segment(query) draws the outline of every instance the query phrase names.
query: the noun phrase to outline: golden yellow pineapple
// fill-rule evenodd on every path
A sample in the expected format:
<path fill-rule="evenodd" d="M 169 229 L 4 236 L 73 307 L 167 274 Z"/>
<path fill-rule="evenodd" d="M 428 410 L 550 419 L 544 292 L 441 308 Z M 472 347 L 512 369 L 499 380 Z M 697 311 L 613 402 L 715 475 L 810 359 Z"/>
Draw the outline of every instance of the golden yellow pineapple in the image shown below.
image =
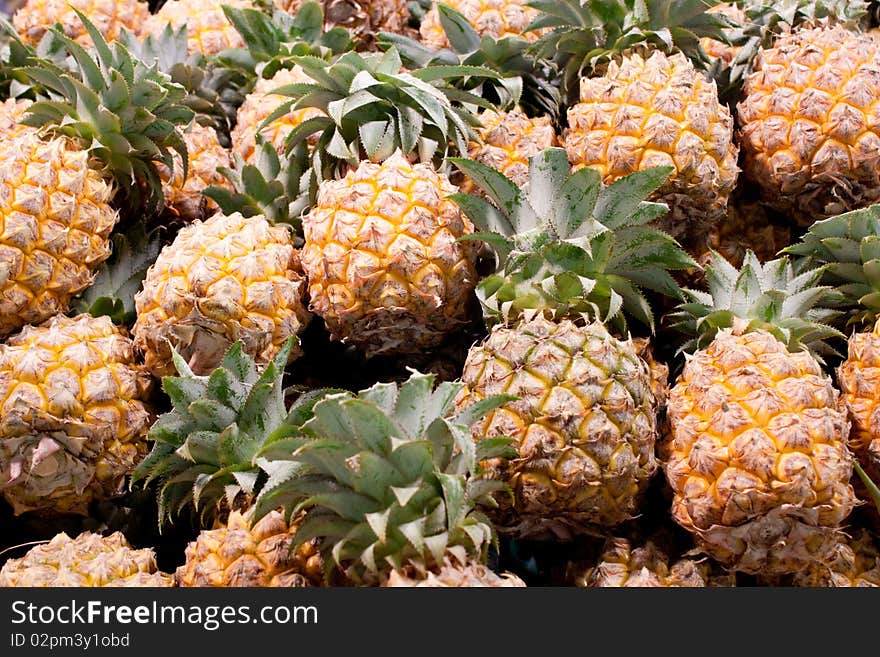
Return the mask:
<path fill-rule="evenodd" d="M 474 228 L 447 196 L 457 191 L 444 174 L 438 172 L 429 164 L 411 164 L 399 151 L 382 163 L 366 161 L 340 179 L 321 182 L 316 205 L 302 221 L 305 239 L 301 262 L 309 280 L 310 309 L 324 319 L 334 339 L 350 342 L 370 355 L 417 352 L 439 344 L 443 337 L 467 321 L 468 307 L 476 280 L 474 242 L 458 242 L 459 238 L 472 233 Z"/>
<path fill-rule="evenodd" d="M 52 101 L 26 105 L 9 100 L 0 112 L 0 157 L 4 163 L 0 170 L 0 338 L 28 323 L 35 324 L 67 310 L 71 297 L 89 285 L 95 268 L 111 254 L 109 236 L 118 218 L 117 208 L 123 208 L 128 216 L 145 216 L 162 206 L 162 194 L 156 182 L 156 162 L 181 140 L 176 125 L 192 120 L 192 111 L 182 106 L 183 89 L 155 70 L 142 65 L 133 66 L 130 56 L 118 42 L 109 55 L 89 64 L 71 56 L 64 70 L 47 62 L 39 67 L 19 69 L 24 75 L 33 76 L 57 92 Z M 61 54 L 83 49 L 63 35 L 59 40 Z M 120 74 L 133 84 L 119 86 Z M 124 94 L 149 87 L 151 93 Z M 82 94 L 77 90 L 84 85 L 94 93 Z M 109 110 L 110 105 L 122 108 L 117 115 Z M 23 127 L 23 121 L 36 127 Z"/>
<path fill-rule="evenodd" d="M 546 149 L 557 145 L 555 130 L 549 117 L 543 116 L 531 118 L 518 108 L 507 112 L 483 111 L 478 118 L 483 126 L 476 130 L 482 142 L 471 141 L 468 146 L 468 154 L 470 158 L 499 170 L 517 185 L 524 185 L 528 180 L 529 158 Z M 461 186 L 461 191 L 469 193 L 475 188 L 471 180 L 465 179 Z"/>
<path fill-rule="evenodd" d="M 174 576 L 176 584 L 183 587 L 282 587 L 320 585 L 323 578 L 323 565 L 314 540 L 295 547 L 296 523 L 288 524 L 280 511 L 272 511 L 251 526 L 247 516 L 238 511 L 232 511 L 226 524 L 210 530 L 204 530 L 186 547 L 186 563 L 178 568 Z"/>
<path fill-rule="evenodd" d="M 562 177 L 569 167 L 564 149 L 551 148 L 531 158 L 528 188 L 516 186 L 490 167 L 471 160 L 455 159 L 455 164 L 498 204 L 494 205 L 474 194 L 461 206 L 481 229 L 497 232 L 490 244 L 497 247 L 495 272 L 481 281 L 476 291 L 491 330 L 486 340 L 470 349 L 464 368 L 459 406 L 468 407 L 492 395 L 509 394 L 516 398 L 474 423 L 471 431 L 478 442 L 501 435 L 515 437 L 516 456 L 485 464 L 493 478 L 506 482 L 514 495 L 499 497 L 499 509 L 489 511 L 501 531 L 523 537 L 570 540 L 573 536 L 622 523 L 638 514 L 640 498 L 657 468 L 655 446 L 658 434 L 657 415 L 665 390 L 666 366 L 651 367 L 646 341 L 629 339 L 625 318 L 636 317 L 650 325 L 653 320 L 642 312 L 649 306 L 639 290 L 640 283 L 667 295 L 677 288 L 668 271 L 694 265 L 669 236 L 642 225 L 666 211 L 666 206 L 641 200 L 664 182 L 670 168 L 641 171 L 624 183 L 605 187 L 596 171 L 586 168 Z M 660 257 L 649 262 L 638 254 L 655 251 Z M 554 202 L 575 195 L 578 203 Z"/>
<path fill-rule="evenodd" d="M 826 563 L 814 564 L 805 570 L 796 574 L 794 578 L 794 585 L 808 587 L 880 587 L 880 548 L 867 530 L 860 529 L 851 537 L 841 537 L 830 561 Z"/>
<path fill-rule="evenodd" d="M 147 452 L 146 435 L 152 417 L 145 403 L 150 386 L 150 377 L 135 363 L 131 340 L 106 317 L 95 318 L 84 314 L 71 319 L 60 314 L 40 326 L 29 326 L 0 345 L 0 478 L 3 482 L 2 493 L 18 514 L 35 509 L 61 513 L 84 513 L 91 500 L 111 497 L 124 491 L 126 476 Z"/>
<path fill-rule="evenodd" d="M 9 334 L 27 324 L 39 323 L 60 312 L 66 311 L 71 297 L 88 286 L 98 265 L 110 255 L 109 235 L 117 221 L 118 214 L 111 204 L 113 189 L 97 169 L 90 166 L 90 154 L 65 137 L 44 139 L 33 129 L 28 129 L 11 138 L 0 140 L 0 228 L 0 336 Z"/>
<path fill-rule="evenodd" d="M 693 300 L 675 316 L 683 330 L 698 331 L 689 348 L 711 342 L 691 355 L 669 396 L 666 412 L 670 431 L 660 445 L 665 472 L 674 493 L 673 518 L 692 533 L 701 548 L 729 569 L 764 575 L 791 573 L 829 558 L 842 523 L 857 502 L 851 484 L 853 457 L 847 446 L 850 424 L 839 393 L 814 356 L 799 344 L 803 335 L 816 342 L 835 334 L 817 321 L 820 317 L 812 308 L 822 295 L 813 287 L 821 272 L 781 259 L 762 264 L 749 252 L 740 271 L 716 255 L 707 266 L 708 293 L 693 293 Z M 772 298 L 787 301 L 771 304 Z"/>
<path fill-rule="evenodd" d="M 778 37 L 772 47 L 761 51 L 756 59 L 754 72 L 746 79 L 743 99 L 738 105 L 744 173 L 758 186 L 767 202 L 785 212 L 802 225 L 808 225 L 823 217 L 865 206 L 880 199 L 880 118 L 875 109 L 880 97 L 877 71 L 880 66 L 880 43 L 869 36 L 857 33 L 840 26 L 798 29 Z"/>
<path fill-rule="evenodd" d="M 574 574 L 574 584 L 583 587 L 707 587 L 709 566 L 691 559 L 681 559 L 670 564 L 667 556 L 651 540 L 640 547 L 634 547 L 628 539 L 615 537 L 607 540 L 602 551 L 599 563 Z"/>
<path fill-rule="evenodd" d="M 149 16 L 148 3 L 140 0 L 27 0 L 14 14 L 12 19 L 15 29 L 26 43 L 36 44 L 50 28 L 57 23 L 61 24 L 64 34 L 85 46 L 92 46 L 92 40 L 74 10 L 79 10 L 94 24 L 108 42 L 118 39 L 123 27 L 135 33 Z"/>
<path fill-rule="evenodd" d="M 246 353 L 255 356 L 261 365 L 270 361 L 288 338 L 299 335 L 310 319 L 303 300 L 306 284 L 299 265 L 299 253 L 293 244 L 290 229 L 284 225 L 273 226 L 262 216 L 246 218 L 237 213 L 228 216 L 218 213 L 203 222 L 196 222 L 182 229 L 171 244 L 165 247 L 147 273 L 142 289 L 135 297 L 137 319 L 133 329 L 136 347 L 144 353 L 146 367 L 157 377 L 174 374 L 170 347 L 175 348 L 198 374 L 208 373 L 217 366 L 227 348 L 236 341 L 242 341 Z M 291 360 L 300 353 L 297 343 L 290 354 Z"/>
<path fill-rule="evenodd" d="M 173 172 L 163 165 L 158 166 L 162 179 L 166 206 L 172 209 L 186 221 L 204 218 L 217 210 L 217 203 L 201 193 L 207 188 L 213 186 L 231 189 L 230 181 L 217 170 L 221 167 L 230 168 L 233 162 L 228 151 L 221 145 L 213 128 L 194 123 L 182 134 L 187 147 L 188 165 L 188 174 L 184 180 L 182 160 L 175 152 Z"/>
<path fill-rule="evenodd" d="M 403 33 L 409 17 L 408 0 L 320 0 L 324 15 L 325 28 L 340 26 L 349 30 L 354 38 L 369 41 L 382 31 L 396 33 Z M 305 0 L 275 0 L 275 5 L 294 15 Z"/>
<path fill-rule="evenodd" d="M 522 37 L 530 41 L 537 39 L 538 34 L 534 32 L 526 32 L 525 28 L 537 17 L 539 11 L 528 6 L 526 0 L 443 0 L 442 4 L 446 4 L 467 18 L 479 35 L 488 35 L 498 39 L 510 36 Z M 422 43 L 431 48 L 438 49 L 449 47 L 449 43 L 440 21 L 437 3 L 435 2 L 422 20 L 419 31 Z"/>
<path fill-rule="evenodd" d="M 466 385 L 458 404 L 466 406 L 492 395 L 511 394 L 519 399 L 489 413 L 473 430 L 478 437 L 511 436 L 518 438 L 518 458 L 491 464 L 492 473 L 509 484 L 514 494 L 513 509 L 505 509 L 502 525 L 515 528 L 519 533 L 541 535 L 548 532 L 566 536 L 567 528 L 590 524 L 613 526 L 637 515 L 639 497 L 657 468 L 654 451 L 657 434 L 657 405 L 652 389 L 651 372 L 631 341 L 617 340 L 599 323 L 580 326 L 569 320 L 556 322 L 540 317 L 511 328 L 501 325 L 494 328 L 486 341 L 470 350 L 461 379 Z"/>
<path fill-rule="evenodd" d="M 277 96 L 270 92 L 284 85 L 299 83 L 311 83 L 312 79 L 306 75 L 298 65 L 290 69 L 281 69 L 270 78 L 260 78 L 256 83 L 251 93 L 246 96 L 242 105 L 238 110 L 236 124 L 231 134 L 232 147 L 234 152 L 242 156 L 245 162 L 251 162 L 256 154 L 256 135 L 258 131 L 279 153 L 284 151 L 286 138 L 295 127 L 311 117 L 323 115 L 321 110 L 310 107 L 291 111 L 262 128 L 259 127 L 273 111 L 287 100 L 284 96 Z"/>
<path fill-rule="evenodd" d="M 133 549 L 121 532 L 116 532 L 105 537 L 91 532 L 85 532 L 73 539 L 64 533 L 57 534 L 51 541 L 31 548 L 23 558 L 8 560 L 0 571 L 0 587 L 168 587 L 173 585 L 171 576 L 158 571 L 153 549 Z"/>
<path fill-rule="evenodd" d="M 581 79 L 580 101 L 568 110 L 568 127 L 563 136 L 563 144 L 575 169 L 587 166 L 598 170 L 607 183 L 633 172 L 656 166 L 674 166 L 674 172 L 652 198 L 669 205 L 669 213 L 659 221 L 659 226 L 687 245 L 697 242 L 724 217 L 729 197 L 736 183 L 738 150 L 732 139 L 733 119 L 727 107 L 719 103 L 716 86 L 681 53 L 668 56 L 656 50 L 647 59 L 637 52 L 624 56 L 621 61 L 611 61 L 602 76 Z"/>
<path fill-rule="evenodd" d="M 159 36 L 169 23 L 174 30 L 186 24 L 189 52 L 196 52 L 208 55 L 215 55 L 228 48 L 239 48 L 245 45 L 243 39 L 226 17 L 222 9 L 223 5 L 238 8 L 253 8 L 253 3 L 248 0 L 168 0 L 156 13 L 146 19 L 140 28 L 140 36 L 154 35 Z"/>

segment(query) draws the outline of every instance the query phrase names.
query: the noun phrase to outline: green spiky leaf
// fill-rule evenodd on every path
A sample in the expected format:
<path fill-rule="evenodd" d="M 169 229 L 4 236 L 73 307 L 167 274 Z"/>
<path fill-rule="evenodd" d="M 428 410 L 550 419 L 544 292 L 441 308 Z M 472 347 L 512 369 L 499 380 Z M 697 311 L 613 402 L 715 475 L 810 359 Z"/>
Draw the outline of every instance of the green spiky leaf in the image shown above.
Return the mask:
<path fill-rule="evenodd" d="M 477 485 L 483 477 L 474 458 L 463 460 L 456 431 L 460 422 L 475 418 L 509 399 L 493 399 L 461 416 L 455 416 L 455 398 L 462 384 L 445 383 L 435 386 L 433 376 L 413 372 L 403 384 L 378 384 L 355 395 L 348 393 L 324 396 L 314 407 L 314 414 L 301 428 L 309 438 L 289 458 L 301 468 L 299 475 L 289 476 L 282 469 L 277 485 L 265 488 L 257 502 L 258 515 L 282 503 L 290 514 L 306 512 L 297 532 L 297 542 L 319 537 L 322 554 L 334 573 L 355 584 L 377 584 L 386 580 L 391 571 L 413 565 L 428 569 L 437 568 L 453 553 L 465 560 L 484 561 L 489 546 L 495 539 L 493 528 L 475 508 L 480 504 L 491 505 L 503 484 Z M 494 438 L 488 454 L 509 455 L 510 439 Z M 466 443 L 474 445 L 468 432 Z"/>

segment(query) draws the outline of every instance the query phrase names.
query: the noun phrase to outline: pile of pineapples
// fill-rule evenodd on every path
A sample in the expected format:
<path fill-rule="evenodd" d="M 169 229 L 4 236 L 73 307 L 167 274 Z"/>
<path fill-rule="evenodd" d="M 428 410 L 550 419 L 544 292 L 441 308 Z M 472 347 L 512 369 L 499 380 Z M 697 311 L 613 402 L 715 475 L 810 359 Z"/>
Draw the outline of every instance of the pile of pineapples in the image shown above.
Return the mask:
<path fill-rule="evenodd" d="M 880 586 L 880 266 L 880 46 L 873 3 L 827 0 L 716 2 L 709 0 L 324 0 L 166 0 L 23 0 L 0 29 L 0 586 Z"/>

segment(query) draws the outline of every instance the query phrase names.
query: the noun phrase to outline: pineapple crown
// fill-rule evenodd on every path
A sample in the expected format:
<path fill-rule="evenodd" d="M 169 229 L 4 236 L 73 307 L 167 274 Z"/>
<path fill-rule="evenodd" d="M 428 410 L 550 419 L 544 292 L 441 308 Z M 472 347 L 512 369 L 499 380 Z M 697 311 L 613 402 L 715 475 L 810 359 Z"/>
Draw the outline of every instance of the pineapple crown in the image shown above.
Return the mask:
<path fill-rule="evenodd" d="M 457 86 L 490 99 L 499 107 L 506 109 L 519 105 L 532 115 L 549 116 L 556 120 L 559 114 L 560 100 L 558 86 L 554 82 L 549 66 L 531 57 L 528 52 L 531 43 L 520 37 L 507 37 L 496 39 L 489 35 L 480 36 L 466 17 L 448 5 L 440 4 L 438 10 L 441 25 L 450 44 L 448 49 L 432 49 L 415 40 L 399 34 L 383 32 L 378 35 L 378 46 L 385 50 L 393 46 L 399 51 L 404 65 L 413 70 L 432 65 L 447 65 L 484 66 L 496 71 L 503 76 L 497 79 L 463 78 L 454 82 Z"/>
<path fill-rule="evenodd" d="M 814 223 L 799 242 L 785 249 L 786 253 L 809 257 L 818 264 L 823 265 L 823 282 L 833 287 L 835 294 L 831 298 L 833 306 L 845 311 L 849 324 L 862 324 L 876 321 L 880 315 L 880 204 L 845 213 Z"/>
<path fill-rule="evenodd" d="M 323 59 L 329 59 L 353 49 L 351 34 L 343 27 L 334 27 L 325 31 L 323 9 L 319 3 L 310 0 L 301 4 L 294 16 L 277 8 L 269 13 L 257 9 L 223 6 L 224 13 L 244 41 L 246 47 L 225 50 L 217 56 L 223 64 L 238 71 L 252 82 L 258 77 L 271 78 L 280 68 L 292 68 L 295 63 L 292 58 L 303 56 L 313 56 Z"/>
<path fill-rule="evenodd" d="M 741 4 L 750 24 L 760 27 L 765 44 L 769 45 L 772 34 L 778 34 L 781 30 L 793 28 L 804 25 L 815 25 L 823 21 L 828 21 L 856 28 L 867 18 L 869 3 L 858 0 L 772 0 L 745 0 Z"/>
<path fill-rule="evenodd" d="M 416 155 L 420 161 L 438 164 L 451 150 L 466 154 L 468 140 L 479 140 L 473 127 L 480 124 L 471 108 L 496 109 L 494 105 L 475 94 L 462 90 L 449 81 L 467 77 L 498 79 L 501 75 L 484 66 L 435 65 L 408 72 L 402 70 L 402 58 L 395 47 L 383 53 L 347 53 L 332 63 L 312 56 L 291 58 L 313 82 L 282 85 L 271 93 L 291 97 L 265 119 L 263 126 L 291 111 L 311 107 L 319 108 L 324 114 L 304 121 L 290 132 L 287 143 L 289 148 L 316 134 L 317 142 L 313 149 L 314 171 L 325 178 L 337 178 L 349 165 L 356 166 L 362 158 L 383 162 L 399 149 L 405 156 Z"/>
<path fill-rule="evenodd" d="M 580 76 L 590 75 L 614 57 L 636 46 L 643 46 L 668 52 L 680 51 L 699 67 L 705 68 L 708 58 L 699 43 L 700 38 L 707 37 L 724 42 L 729 41 L 722 30 L 733 25 L 727 17 L 706 10 L 720 4 L 722 0 L 533 0 L 527 5 L 541 12 L 528 27 L 528 31 L 546 30 L 530 49 L 538 57 L 552 62 L 563 74 L 563 86 L 569 99 L 577 99 Z"/>
<path fill-rule="evenodd" d="M 58 66 L 69 68 L 70 64 L 65 44 L 60 41 L 56 32 L 47 31 L 35 46 L 25 43 L 12 25 L 7 19 L 0 16 L 0 102 L 9 98 L 27 98 L 32 99 L 43 95 L 41 87 L 28 78 L 24 71 L 27 67 L 40 66 L 49 61 Z"/>
<path fill-rule="evenodd" d="M 689 352 L 706 347 L 721 329 L 731 329 L 740 334 L 756 330 L 765 330 L 788 346 L 789 351 L 809 350 L 817 356 L 836 353 L 825 340 L 843 336 L 828 324 L 835 313 L 824 305 L 830 288 L 818 284 L 825 268 L 810 268 L 807 260 L 782 257 L 762 264 L 752 251 L 748 251 L 739 270 L 716 252 L 712 252 L 705 267 L 706 291 L 684 289 L 688 299 L 669 315 L 673 328 L 693 337 L 680 347 L 679 352 Z"/>
<path fill-rule="evenodd" d="M 328 391 L 318 390 L 302 395 L 288 408 L 285 404 L 285 390 L 282 385 L 284 367 L 293 344 L 291 337 L 268 365 L 260 372 L 253 358 L 244 352 L 239 341 L 229 348 L 218 367 L 207 376 L 195 375 L 181 356 L 175 350 L 173 357 L 179 376 L 163 378 L 162 386 L 172 402 L 172 410 L 159 417 L 149 431 L 148 438 L 155 441 L 151 451 L 133 472 L 132 483 L 157 481 L 160 523 L 190 505 L 201 512 L 202 520 L 208 524 L 213 516 L 238 504 L 255 498 L 265 478 L 259 464 L 283 444 L 282 453 L 289 453 L 293 440 L 315 401 Z"/>
<path fill-rule="evenodd" d="M 221 65 L 218 60 L 198 52 L 190 53 L 188 49 L 187 26 L 183 25 L 175 29 L 168 23 L 161 33 L 147 35 L 143 40 L 123 27 L 119 40 L 135 58 L 147 65 L 156 65 L 159 71 L 168 75 L 171 81 L 184 88 L 187 94 L 181 102 L 192 110 L 199 124 L 213 128 L 224 146 L 230 146 L 230 132 L 236 117 L 237 109 L 243 101 L 244 96 L 242 90 L 248 81 L 240 72 Z"/>
<path fill-rule="evenodd" d="M 627 314 L 654 329 L 653 313 L 641 287 L 680 299 L 681 292 L 668 270 L 692 268 L 697 265 L 668 234 L 646 225 L 669 211 L 665 204 L 645 201 L 669 176 L 672 167 L 655 167 L 631 174 L 606 187 L 597 171 L 587 167 L 572 173 L 564 149 L 550 148 L 530 158 L 528 186 L 521 188 L 495 169 L 474 161 L 458 158 L 452 160 L 495 204 L 477 195 L 456 194 L 451 197 L 482 232 L 471 237 L 488 243 L 496 253 L 496 272 L 480 281 L 476 289 L 487 323 L 514 320 L 521 316 L 545 311 L 555 316 L 588 316 L 614 325 L 625 333 Z"/>
<path fill-rule="evenodd" d="M 380 383 L 358 393 L 329 394 L 313 406 L 313 416 L 301 426 L 307 440 L 293 453 L 290 468 L 300 468 L 294 476 L 278 471 L 265 486 L 255 506 L 257 518 L 282 505 L 292 516 L 305 511 L 296 534 L 297 545 L 318 537 L 330 580 L 335 572 L 355 584 L 382 584 L 392 571 L 414 566 L 430 570 L 441 566 L 446 555 L 485 562 L 489 546 L 497 540 L 491 522 L 477 509 L 478 505 L 496 506 L 494 495 L 506 489 L 503 483 L 484 477 L 479 467 L 481 460 L 515 455 L 508 437 L 473 441 L 469 427 L 489 411 L 511 400 L 509 396 L 490 397 L 458 413 L 454 403 L 462 383 L 442 383 L 434 388 L 434 376 L 414 372 L 404 384 Z"/>
<path fill-rule="evenodd" d="M 302 216 L 309 211 L 316 192 L 315 186 L 310 186 L 308 148 L 305 142 L 301 142 L 288 152 L 281 154 L 261 134 L 256 133 L 256 153 L 251 163 L 246 163 L 240 154 L 234 153 L 234 168 L 220 167 L 219 172 L 227 178 L 233 186 L 232 191 L 224 187 L 210 186 L 202 193 L 216 202 L 224 214 L 240 213 L 246 217 L 261 215 L 273 223 L 286 223 L 293 226 L 295 242 L 302 239 Z"/>
<path fill-rule="evenodd" d="M 94 42 L 94 50 L 89 51 L 63 34 L 59 26 L 52 27 L 55 38 L 69 52 L 71 68 L 66 68 L 46 59 L 20 70 L 32 81 L 46 90 L 49 100 L 41 100 L 31 105 L 23 123 L 71 138 L 103 165 L 105 171 L 116 181 L 117 197 L 123 195 L 123 205 L 133 211 L 140 210 L 157 213 L 165 206 L 157 161 L 173 170 L 172 149 L 181 156 L 185 177 L 187 170 L 187 148 L 178 127 L 189 124 L 194 118 L 194 112 L 183 104 L 186 93 L 183 87 L 175 83 L 154 64 L 148 65 L 137 59 L 118 41 L 108 45 L 99 31 L 80 11 L 76 12 Z"/>

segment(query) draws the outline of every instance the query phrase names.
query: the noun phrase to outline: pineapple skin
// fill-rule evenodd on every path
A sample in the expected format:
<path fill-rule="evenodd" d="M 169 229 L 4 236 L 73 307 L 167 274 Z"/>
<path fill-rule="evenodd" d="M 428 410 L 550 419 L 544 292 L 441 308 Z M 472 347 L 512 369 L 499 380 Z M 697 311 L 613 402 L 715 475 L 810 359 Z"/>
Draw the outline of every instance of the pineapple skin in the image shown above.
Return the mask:
<path fill-rule="evenodd" d="M 34 128 L 21 123 L 26 116 L 28 108 L 32 101 L 12 98 L 10 98 L 0 104 L 0 134 L 4 140 L 9 140 L 21 134 L 34 131 Z"/>
<path fill-rule="evenodd" d="M 525 28 L 538 16 L 539 11 L 526 5 L 526 0 L 444 0 L 443 4 L 448 5 L 466 17 L 480 36 L 487 35 L 497 39 L 505 37 L 520 37 L 534 42 L 539 36 L 537 32 L 525 32 Z M 436 1 L 422 19 L 419 29 L 420 39 L 423 44 L 432 49 L 449 48 L 449 43 L 441 24 Z"/>
<path fill-rule="evenodd" d="M 430 164 L 411 164 L 398 152 L 381 164 L 365 161 L 341 179 L 321 182 L 316 205 L 303 220 L 305 242 L 301 261 L 309 281 L 310 310 L 324 319 L 332 337 L 357 346 L 368 355 L 417 353 L 439 344 L 446 335 L 468 321 L 468 308 L 477 278 L 475 270 L 476 243 L 456 240 L 475 231 L 472 224 L 447 197 L 458 190 L 444 174 L 437 173 Z"/>
<path fill-rule="evenodd" d="M 651 200 L 668 203 L 670 210 L 657 226 L 688 247 L 705 239 L 706 234 L 724 218 L 729 197 L 735 186 L 738 175 L 738 148 L 733 140 L 733 119 L 728 109 L 719 102 L 715 83 L 709 80 L 680 53 L 669 56 L 655 50 L 647 59 L 636 53 L 625 56 L 620 62 L 612 61 L 603 76 L 581 79 L 580 101 L 568 110 L 568 126 L 563 135 L 563 145 L 575 170 L 587 166 L 598 170 L 607 184 L 633 172 L 656 166 L 675 167 L 669 178 L 652 196 Z"/>
<path fill-rule="evenodd" d="M 818 219 L 868 205 L 880 199 L 880 116 L 875 109 L 880 96 L 880 44 L 871 37 L 838 26 L 796 30 L 779 37 L 772 48 L 762 50 L 756 59 L 754 72 L 746 79 L 743 99 L 738 106 L 745 175 L 756 183 L 765 199 L 779 210 L 788 213 L 801 225 L 809 225 Z"/>
<path fill-rule="evenodd" d="M 657 435 L 657 403 L 651 371 L 631 341 L 616 340 L 597 322 L 582 327 L 569 320 L 555 322 L 539 317 L 513 327 L 495 326 L 486 340 L 469 351 L 462 378 L 466 386 L 460 394 L 459 403 L 463 408 L 494 394 L 512 394 L 519 398 L 491 412 L 472 428 L 476 440 L 501 435 L 516 437 L 518 458 L 487 464 L 491 475 L 509 484 L 515 497 L 512 507 L 502 499 L 500 511 L 493 511 L 500 531 L 524 537 L 570 539 L 573 534 L 589 533 L 597 526 L 614 526 L 637 515 L 639 498 L 657 468 L 654 451 Z"/>
<path fill-rule="evenodd" d="M 123 493 L 126 476 L 147 453 L 146 435 L 153 417 L 145 403 L 152 383 L 148 374 L 135 362 L 131 340 L 106 317 L 95 318 L 85 314 L 72 318 L 60 315 L 39 326 L 29 326 L 0 345 L 0 478 L 4 483 L 2 494 L 17 513 L 36 510 L 51 513 L 84 513 L 92 499 L 104 499 Z"/>
<path fill-rule="evenodd" d="M 297 527 L 296 522 L 289 525 L 281 511 L 272 511 L 251 527 L 245 514 L 232 510 L 225 526 L 203 531 L 186 548 L 186 562 L 178 568 L 174 576 L 176 585 L 182 587 L 289 587 L 320 586 L 323 580 L 323 564 L 313 540 L 293 549 Z"/>
<path fill-rule="evenodd" d="M 118 39 L 123 28 L 136 33 L 149 16 L 148 3 L 137 0 L 27 0 L 15 13 L 12 18 L 13 25 L 18 33 L 26 43 L 36 44 L 52 26 L 59 22 L 66 36 L 85 46 L 92 46 L 92 41 L 74 9 L 81 11 L 96 27 L 108 42 Z"/>
<path fill-rule="evenodd" d="M 67 309 L 71 297 L 92 283 L 93 272 L 110 254 L 110 234 L 119 216 L 110 204 L 114 190 L 89 163 L 89 154 L 64 137 L 42 139 L 37 130 L 19 126 L 9 138 L 0 139 L 0 242 L 0 338 L 28 324 L 38 324 Z"/>
<path fill-rule="evenodd" d="M 838 392 L 813 356 L 806 352 L 790 353 L 784 344 L 763 329 L 739 335 L 725 328 L 706 349 L 699 350 L 690 358 L 670 394 L 666 410 L 670 433 L 661 441 L 660 452 L 666 475 L 674 494 L 673 519 L 693 534 L 701 549 L 731 570 L 763 575 L 792 573 L 829 557 L 841 525 L 857 502 L 850 483 L 854 460 L 846 444 L 850 426 Z"/>
<path fill-rule="evenodd" d="M 816 564 L 795 575 L 793 583 L 797 586 L 808 587 L 880 587 L 880 551 L 868 531 L 860 529 L 850 538 L 842 538 L 836 546 L 832 559 L 828 563 Z"/>
<path fill-rule="evenodd" d="M 501 172 L 518 186 L 524 186 L 529 180 L 529 158 L 548 148 L 557 146 L 557 137 L 550 118 L 545 116 L 530 118 L 518 108 L 508 112 L 483 111 L 478 117 L 483 126 L 476 129 L 482 143 L 471 141 L 468 146 L 468 157 Z M 472 193 L 475 188 L 474 183 L 465 177 L 460 187 L 463 193 Z"/>
<path fill-rule="evenodd" d="M 652 587 L 708 587 L 708 566 L 689 559 L 681 559 L 670 565 L 667 556 L 650 541 L 640 547 L 635 547 L 625 538 L 613 537 L 607 539 L 598 563 L 595 567 L 584 570 L 575 577 L 575 585 L 582 587 L 632 587 L 637 588 Z"/>
<path fill-rule="evenodd" d="M 217 203 L 202 194 L 207 187 L 214 186 L 232 189 L 230 181 L 218 171 L 220 167 L 232 168 L 232 160 L 230 154 L 220 143 L 214 129 L 194 123 L 183 134 L 188 156 L 188 173 L 184 180 L 182 161 L 177 152 L 173 152 L 173 167 L 171 171 L 162 163 L 156 164 L 162 180 L 166 206 L 170 208 L 186 222 L 202 219 L 214 213 L 218 208 Z"/>
<path fill-rule="evenodd" d="M 319 108 L 305 108 L 291 111 L 261 129 L 259 125 L 279 106 L 285 102 L 286 97 L 273 94 L 272 91 L 284 85 L 299 83 L 314 84 L 313 80 L 298 65 L 290 69 L 280 69 L 270 78 L 260 78 L 256 83 L 253 90 L 246 96 L 242 105 L 238 110 L 236 124 L 231 134 L 231 139 L 234 152 L 241 156 L 246 163 L 253 163 L 256 155 L 256 135 L 258 131 L 279 153 L 283 153 L 287 137 L 294 128 L 310 118 L 324 114 Z"/>
<path fill-rule="evenodd" d="M 205 55 L 215 55 L 226 49 L 244 47 L 244 40 L 227 19 L 222 10 L 223 4 L 235 8 L 252 8 L 253 4 L 248 0 L 168 0 L 157 12 L 146 19 L 139 28 L 141 38 L 151 35 L 160 35 L 169 23 L 175 31 L 185 24 L 187 28 L 188 48 L 189 53 L 201 53 Z"/>
<path fill-rule="evenodd" d="M 875 481 L 880 481 L 880 320 L 871 331 L 857 332 L 850 337 L 848 345 L 848 356 L 838 369 L 837 378 L 853 424 L 849 444 L 867 474 Z"/>
<path fill-rule="evenodd" d="M 137 319 L 133 328 L 136 346 L 144 355 L 146 368 L 156 377 L 175 374 L 170 347 L 174 345 L 196 374 L 207 374 L 217 366 L 227 348 L 236 341 L 242 340 L 244 350 L 262 364 L 268 364 L 288 338 L 299 335 L 311 319 L 303 300 L 305 284 L 299 265 L 299 254 L 286 227 L 272 225 L 262 216 L 246 218 L 237 213 L 228 216 L 218 213 L 203 222 L 196 222 L 182 229 L 172 244 L 165 247 L 147 273 L 142 289 L 135 296 Z M 293 345 L 291 360 L 300 355 L 299 345 Z"/>
<path fill-rule="evenodd" d="M 0 587 L 171 587 L 173 583 L 171 576 L 157 571 L 155 556 L 151 549 L 133 549 L 120 531 L 105 537 L 91 532 L 85 532 L 73 539 L 64 533 L 57 534 L 49 543 L 35 546 L 22 558 L 8 560 L 0 571 Z"/>
<path fill-rule="evenodd" d="M 467 587 L 492 588 L 525 587 L 526 585 L 520 578 L 511 573 L 498 574 L 482 564 L 472 561 L 467 561 L 463 563 L 455 557 L 447 556 L 440 567 L 430 570 L 423 567 L 410 566 L 404 572 L 394 569 L 383 586 L 388 587 L 462 588 Z"/>

